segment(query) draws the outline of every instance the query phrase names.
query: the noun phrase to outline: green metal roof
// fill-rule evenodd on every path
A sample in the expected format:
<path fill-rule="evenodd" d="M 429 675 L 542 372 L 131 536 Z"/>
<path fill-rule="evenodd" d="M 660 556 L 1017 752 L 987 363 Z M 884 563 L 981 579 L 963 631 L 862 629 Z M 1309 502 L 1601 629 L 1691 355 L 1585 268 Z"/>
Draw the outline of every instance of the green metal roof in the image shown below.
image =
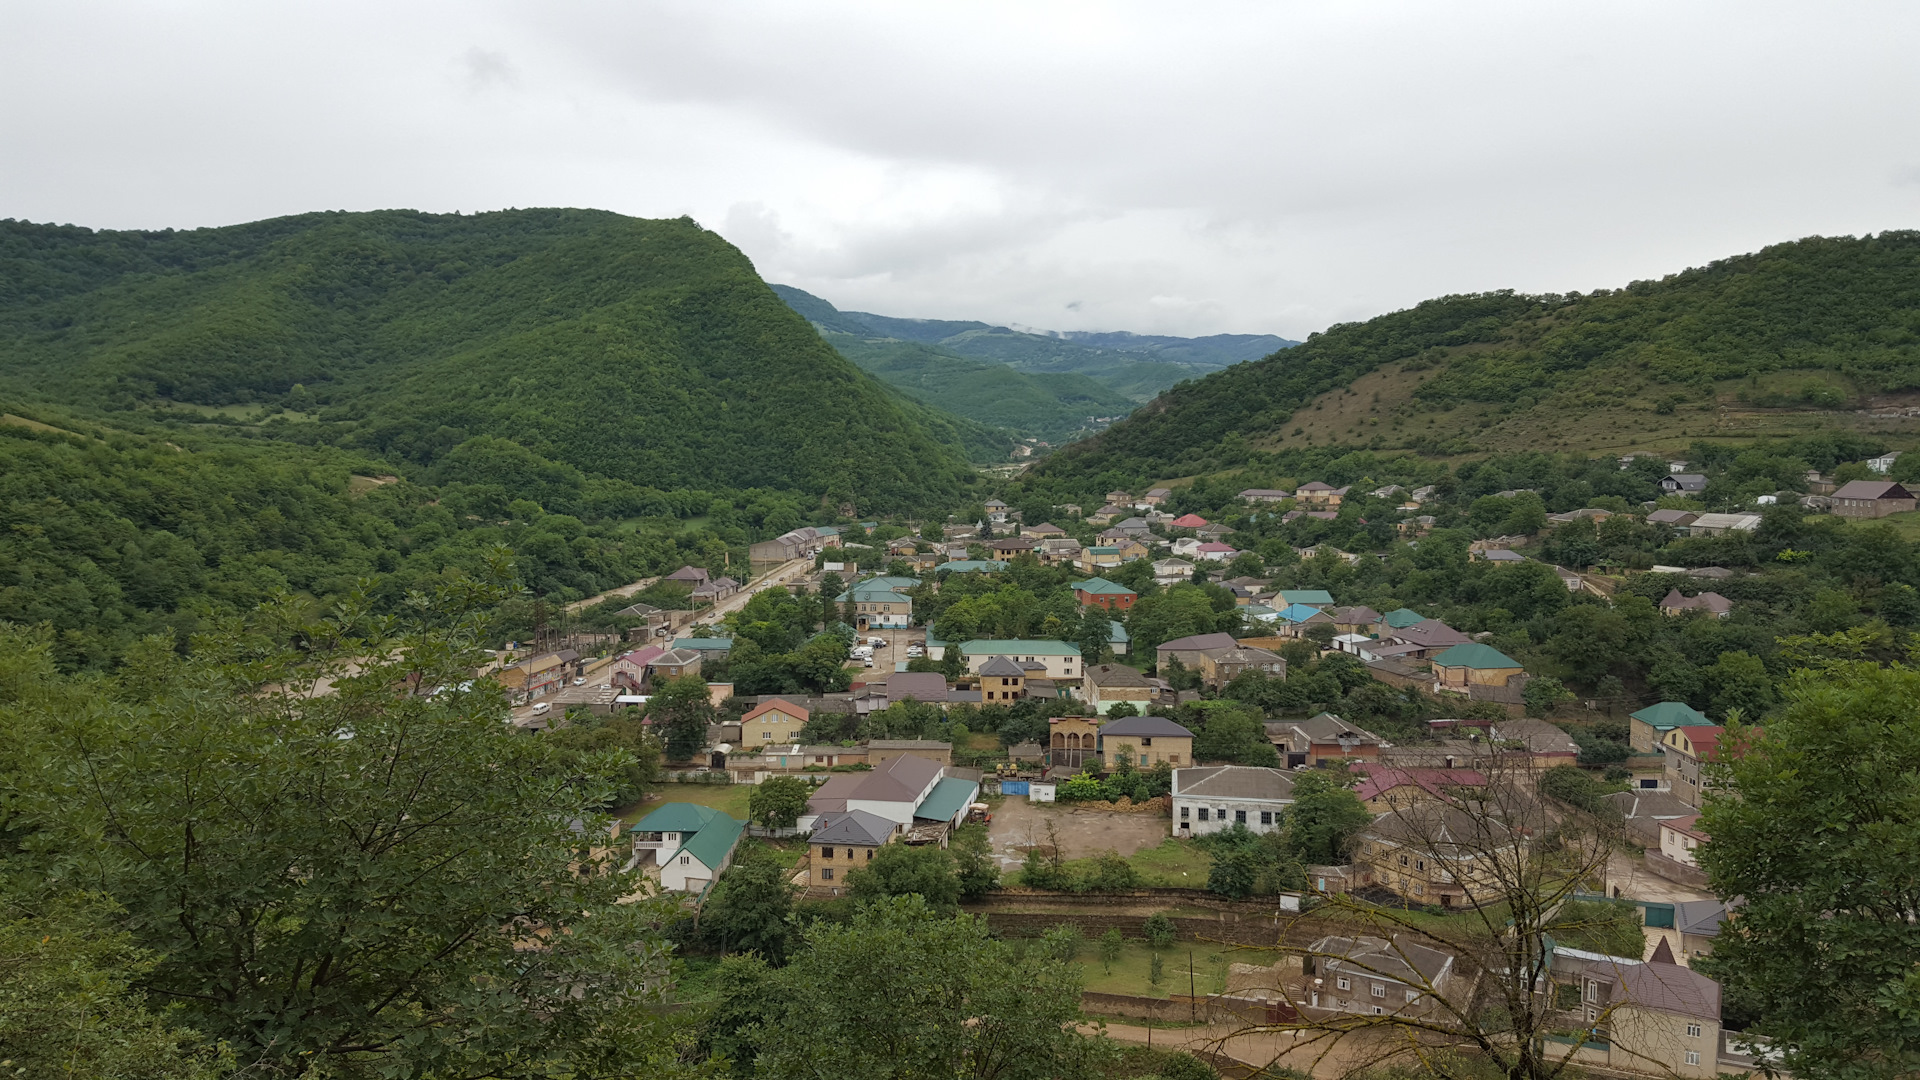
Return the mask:
<path fill-rule="evenodd" d="M 1492 647 L 1480 642 L 1467 642 L 1452 647 L 1433 658 L 1432 663 L 1435 667 L 1463 667 L 1481 669 L 1520 668 L 1521 664 Z"/>
<path fill-rule="evenodd" d="M 1096 595 L 1135 595 L 1134 591 L 1124 586 L 1097 576 L 1087 580 L 1071 583 L 1070 588 Z"/>
<path fill-rule="evenodd" d="M 879 575 L 856 582 L 854 588 L 873 587 L 881 587 L 893 589 L 906 589 L 914 587 L 920 584 L 920 579 L 915 577 L 892 575 Z"/>
<path fill-rule="evenodd" d="M 1660 729 L 1669 729 L 1688 726 L 1710 726 L 1714 722 L 1701 713 L 1684 703 L 1664 701 L 1647 707 L 1631 714 L 1633 718 Z"/>
<path fill-rule="evenodd" d="M 1080 650 L 1073 644 L 1056 640 L 998 639 L 976 639 L 964 643 L 960 646 L 968 657 L 996 655 L 1080 655 Z"/>
<path fill-rule="evenodd" d="M 738 841 L 747 823 L 717 812 L 715 818 L 691 837 L 668 861 L 682 853 L 690 854 L 710 869 L 718 869 Z"/>
<path fill-rule="evenodd" d="M 911 597 L 903 593 L 887 587 L 875 587 L 868 583 L 863 583 L 836 596 L 836 602 L 846 603 L 850 598 L 856 602 L 890 602 L 911 603 Z"/>
<path fill-rule="evenodd" d="M 674 640 L 672 647 L 676 649 L 690 649 L 698 651 L 730 651 L 732 644 L 732 640 L 723 638 L 683 638 Z"/>
<path fill-rule="evenodd" d="M 978 785 L 972 781 L 951 777 L 945 777 L 938 781 L 914 812 L 914 817 L 942 821 L 951 821 L 973 800 L 978 791 Z"/>
<path fill-rule="evenodd" d="M 1403 607 L 1387 613 L 1382 617 L 1386 625 L 1394 629 L 1402 629 L 1426 620 L 1425 617 L 1414 611 Z"/>
<path fill-rule="evenodd" d="M 1120 550 L 1119 546 L 1094 546 L 1086 549 L 1088 553 L 1097 555 L 1104 554 L 1110 554 L 1115 555 L 1119 554 Z"/>
<path fill-rule="evenodd" d="M 697 832 L 721 814 L 718 810 L 694 803 L 678 802 L 663 805 L 643 817 L 630 828 L 633 832 L 669 832 L 686 833 Z"/>
<path fill-rule="evenodd" d="M 1109 643 L 1130 643 L 1130 636 L 1124 627 L 1119 621 L 1109 620 L 1110 627 L 1109 636 Z"/>
<path fill-rule="evenodd" d="M 1334 602 L 1331 593 L 1325 590 L 1308 589 L 1306 590 L 1280 590 L 1279 595 L 1288 605 L 1299 604 L 1310 605 L 1323 604 L 1330 605 Z"/>

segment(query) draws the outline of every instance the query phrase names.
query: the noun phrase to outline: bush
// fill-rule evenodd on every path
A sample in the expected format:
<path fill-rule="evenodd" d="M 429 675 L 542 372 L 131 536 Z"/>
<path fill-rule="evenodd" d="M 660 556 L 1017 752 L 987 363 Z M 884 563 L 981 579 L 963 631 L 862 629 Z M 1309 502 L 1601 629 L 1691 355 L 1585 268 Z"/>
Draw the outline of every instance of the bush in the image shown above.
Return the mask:
<path fill-rule="evenodd" d="M 1145 920 L 1143 931 L 1146 939 L 1151 947 L 1156 950 L 1167 948 L 1172 945 L 1176 938 L 1176 928 L 1170 917 L 1163 912 L 1156 912 Z"/>

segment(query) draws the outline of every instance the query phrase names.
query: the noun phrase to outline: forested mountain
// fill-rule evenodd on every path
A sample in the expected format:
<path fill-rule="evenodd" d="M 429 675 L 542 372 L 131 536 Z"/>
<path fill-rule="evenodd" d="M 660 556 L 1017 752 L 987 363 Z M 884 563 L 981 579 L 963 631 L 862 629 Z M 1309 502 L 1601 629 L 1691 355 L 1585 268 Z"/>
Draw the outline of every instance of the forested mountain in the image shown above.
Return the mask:
<path fill-rule="evenodd" d="M 459 471 L 448 455 L 470 439 L 495 438 L 589 475 L 658 488 L 777 488 L 874 509 L 926 505 L 970 476 L 961 449 L 1004 457 L 1006 438 L 904 401 L 836 354 L 769 290 L 738 250 L 689 220 L 652 221 L 582 210 L 523 210 L 467 216 L 408 212 L 322 213 L 188 232 L 119 232 L 0 222 L 0 375 L 14 394 L 119 413 L 115 423 L 191 418 L 223 406 L 266 404 L 289 412 L 260 433 L 284 440 L 365 449 L 405 467 Z"/>
<path fill-rule="evenodd" d="M 1271 335 L 1215 335 L 1196 339 L 1124 333 L 1023 331 L 977 321 L 904 319 L 855 311 L 843 311 L 821 298 L 792 287 L 775 284 L 774 291 L 825 333 L 847 336 L 833 339 L 855 362 L 867 363 L 841 343 L 851 338 L 873 346 L 886 339 L 938 347 L 944 354 L 1007 365 L 1030 375 L 1083 375 L 1136 403 L 1182 381 L 1221 368 L 1264 356 L 1296 343 Z"/>
<path fill-rule="evenodd" d="M 1663 443 L 1679 448 L 1691 438 L 1802 434 L 1814 429 L 1858 427 L 1865 406 L 1900 405 L 1920 384 L 1920 232 L 1885 232 L 1876 237 L 1808 238 L 1615 290 L 1538 297 L 1506 292 L 1444 297 L 1361 323 L 1334 326 L 1293 348 L 1170 390 L 1125 421 L 1036 465 L 1037 481 L 1064 491 L 1086 492 L 1290 457 L 1310 448 L 1408 449 L 1432 455 L 1527 449 L 1610 452 Z"/>

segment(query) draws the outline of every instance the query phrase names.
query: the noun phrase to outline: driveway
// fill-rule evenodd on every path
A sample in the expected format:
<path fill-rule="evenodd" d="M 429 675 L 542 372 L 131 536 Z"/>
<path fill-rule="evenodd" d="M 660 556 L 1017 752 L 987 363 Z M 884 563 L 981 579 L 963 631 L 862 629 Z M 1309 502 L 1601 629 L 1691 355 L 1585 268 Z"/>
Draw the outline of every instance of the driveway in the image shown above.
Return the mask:
<path fill-rule="evenodd" d="M 995 811 L 988 831 L 995 857 L 1003 868 L 1020 866 L 1028 848 L 1047 844 L 1049 822 L 1066 859 L 1085 858 L 1110 849 L 1125 857 L 1145 848 L 1154 847 L 1170 836 L 1168 819 L 1154 812 L 1128 813 L 1080 809 L 1061 804 L 1035 803 L 1022 796 L 1009 796 Z"/>

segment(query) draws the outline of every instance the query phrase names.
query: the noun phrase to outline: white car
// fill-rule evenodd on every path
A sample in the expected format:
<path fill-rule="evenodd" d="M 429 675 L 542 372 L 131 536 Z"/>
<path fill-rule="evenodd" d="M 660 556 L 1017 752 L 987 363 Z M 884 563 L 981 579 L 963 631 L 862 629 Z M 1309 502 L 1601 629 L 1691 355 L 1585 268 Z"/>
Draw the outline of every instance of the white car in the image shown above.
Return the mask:
<path fill-rule="evenodd" d="M 545 702 L 533 705 L 531 714 L 534 716 L 543 716 L 551 710 L 551 703 Z"/>
<path fill-rule="evenodd" d="M 867 640 L 867 644 L 875 648 L 886 647 L 887 643 L 886 639 L 877 637 L 872 637 Z"/>

